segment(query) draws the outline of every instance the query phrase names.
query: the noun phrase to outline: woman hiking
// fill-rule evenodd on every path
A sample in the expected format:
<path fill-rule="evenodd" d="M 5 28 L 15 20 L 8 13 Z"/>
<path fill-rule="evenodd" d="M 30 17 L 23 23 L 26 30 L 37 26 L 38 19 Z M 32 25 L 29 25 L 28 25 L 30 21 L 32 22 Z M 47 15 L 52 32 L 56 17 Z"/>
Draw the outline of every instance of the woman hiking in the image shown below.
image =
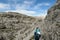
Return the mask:
<path fill-rule="evenodd" d="M 34 33 L 34 38 L 35 40 L 39 40 L 41 36 L 40 30 L 39 27 L 37 27 Z"/>

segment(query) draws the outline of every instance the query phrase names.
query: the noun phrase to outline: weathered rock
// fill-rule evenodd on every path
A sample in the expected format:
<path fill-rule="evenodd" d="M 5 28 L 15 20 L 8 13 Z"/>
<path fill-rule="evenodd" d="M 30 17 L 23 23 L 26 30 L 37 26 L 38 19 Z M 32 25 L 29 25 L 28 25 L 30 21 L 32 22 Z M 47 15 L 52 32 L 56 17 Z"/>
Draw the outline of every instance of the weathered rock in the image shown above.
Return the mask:
<path fill-rule="evenodd" d="M 44 28 L 45 32 L 44 36 L 44 40 L 60 40 L 60 0 L 57 0 L 57 2 L 54 6 L 49 9 L 46 17 L 44 21 Z"/>
<path fill-rule="evenodd" d="M 29 16 L 17 13 L 11 12 L 7 12 L 9 13 L 0 13 L 0 40 L 22 40 L 28 36 L 29 36 L 30 33 L 35 29 L 36 25 L 36 24 L 38 21 L 36 18 Z M 37 21 L 36 22 L 36 20 L 37 20 Z"/>

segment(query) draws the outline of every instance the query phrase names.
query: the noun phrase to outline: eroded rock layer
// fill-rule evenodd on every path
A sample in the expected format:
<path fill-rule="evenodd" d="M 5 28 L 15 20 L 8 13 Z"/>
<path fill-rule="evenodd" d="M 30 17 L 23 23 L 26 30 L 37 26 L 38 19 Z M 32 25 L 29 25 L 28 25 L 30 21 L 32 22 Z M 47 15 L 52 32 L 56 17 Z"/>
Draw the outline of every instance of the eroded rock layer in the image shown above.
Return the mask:
<path fill-rule="evenodd" d="M 44 21 L 44 26 L 45 32 L 44 36 L 45 35 L 44 39 L 47 40 L 60 40 L 60 0 L 57 0 L 57 1 L 54 6 L 49 9 L 46 17 Z"/>
<path fill-rule="evenodd" d="M 37 21 L 36 22 L 37 19 L 33 17 L 21 14 L 12 12 L 6 12 L 8 13 L 2 12 L 4 13 L 0 13 L 0 40 L 22 40 L 28 36 L 29 36 L 30 33 L 35 29 Z"/>

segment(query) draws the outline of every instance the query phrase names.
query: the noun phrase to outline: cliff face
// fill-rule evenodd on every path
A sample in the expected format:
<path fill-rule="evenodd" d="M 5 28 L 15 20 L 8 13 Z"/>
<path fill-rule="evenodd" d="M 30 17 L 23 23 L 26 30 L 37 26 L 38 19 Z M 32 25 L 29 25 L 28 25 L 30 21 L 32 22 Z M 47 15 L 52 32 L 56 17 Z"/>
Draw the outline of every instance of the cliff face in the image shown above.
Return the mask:
<path fill-rule="evenodd" d="M 9 13 L 0 13 L 0 40 L 22 40 L 28 36 L 29 36 L 30 33 L 35 29 L 36 25 L 37 21 L 38 22 L 36 18 L 25 15 L 17 13 L 11 12 L 7 12 Z"/>
<path fill-rule="evenodd" d="M 43 39 L 48 40 L 60 40 L 60 0 L 57 0 L 56 4 L 48 10 L 47 16 L 46 17 L 44 21 L 44 25 L 45 33 L 45 38 Z"/>

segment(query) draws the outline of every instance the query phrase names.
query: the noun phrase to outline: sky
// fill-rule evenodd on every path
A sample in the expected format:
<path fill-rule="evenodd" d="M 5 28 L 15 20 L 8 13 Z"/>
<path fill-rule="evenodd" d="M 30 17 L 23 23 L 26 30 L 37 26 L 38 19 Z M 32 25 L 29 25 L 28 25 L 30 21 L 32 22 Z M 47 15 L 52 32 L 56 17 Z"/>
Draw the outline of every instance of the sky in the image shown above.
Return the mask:
<path fill-rule="evenodd" d="M 0 0 L 0 12 L 16 12 L 24 14 L 31 16 L 45 16 L 47 14 L 47 10 L 52 6 L 54 5 L 55 2 L 56 4 L 56 0 Z"/>

